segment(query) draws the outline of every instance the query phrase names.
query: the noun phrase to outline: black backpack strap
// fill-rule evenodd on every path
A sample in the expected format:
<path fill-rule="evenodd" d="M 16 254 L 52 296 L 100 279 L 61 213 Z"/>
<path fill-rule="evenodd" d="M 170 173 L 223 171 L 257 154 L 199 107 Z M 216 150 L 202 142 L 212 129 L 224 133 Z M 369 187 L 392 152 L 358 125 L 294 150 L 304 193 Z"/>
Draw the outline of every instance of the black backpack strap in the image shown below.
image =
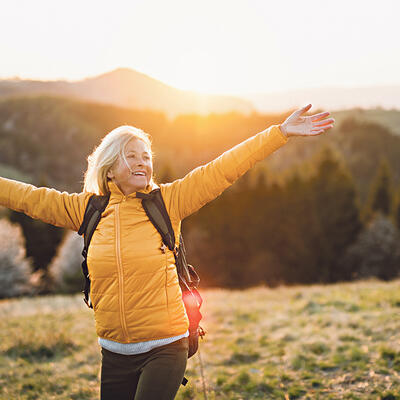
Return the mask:
<path fill-rule="evenodd" d="M 83 221 L 78 231 L 79 235 L 84 235 L 84 250 L 83 252 L 87 253 L 88 248 L 95 229 L 100 221 L 102 212 L 104 211 L 109 201 L 110 194 L 102 196 L 98 195 L 91 196 L 86 207 Z M 88 254 L 83 254 L 84 258 Z"/>
<path fill-rule="evenodd" d="M 188 269 L 185 254 L 185 250 L 182 235 L 180 235 L 180 241 L 179 246 L 176 246 L 175 241 L 175 235 L 168 212 L 167 211 L 160 189 L 156 189 L 148 194 L 137 192 L 136 196 L 142 199 L 142 205 L 148 217 L 162 237 L 162 241 L 170 250 L 174 252 L 179 280 L 183 290 L 188 290 L 191 286 L 191 276 Z"/>
<path fill-rule="evenodd" d="M 84 235 L 84 247 L 82 253 L 84 259 L 82 263 L 82 272 L 85 278 L 85 286 L 83 292 L 85 297 L 84 298 L 85 303 L 87 304 L 89 308 L 93 308 L 90 297 L 90 282 L 88 269 L 87 264 L 87 255 L 90 242 L 94 232 L 101 218 L 101 214 L 105 209 L 109 201 L 109 194 L 104 196 L 94 195 L 90 198 L 86 207 L 83 221 L 78 231 L 79 235 Z"/>
<path fill-rule="evenodd" d="M 160 189 L 156 189 L 151 192 L 147 194 L 141 192 L 137 192 L 136 195 L 138 198 L 142 199 L 142 205 L 148 217 L 162 237 L 163 242 L 171 251 L 175 251 L 175 236 L 170 219 L 163 200 Z"/>

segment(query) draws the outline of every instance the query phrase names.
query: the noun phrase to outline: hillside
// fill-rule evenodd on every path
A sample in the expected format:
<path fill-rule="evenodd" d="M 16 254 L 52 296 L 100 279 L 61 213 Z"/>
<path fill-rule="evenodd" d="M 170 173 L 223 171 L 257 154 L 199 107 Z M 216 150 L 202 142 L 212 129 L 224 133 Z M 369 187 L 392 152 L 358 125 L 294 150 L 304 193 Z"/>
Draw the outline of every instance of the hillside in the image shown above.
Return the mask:
<path fill-rule="evenodd" d="M 252 112 L 267 113 L 280 113 L 286 110 L 299 107 L 310 102 L 316 106 L 328 109 L 332 111 L 360 109 L 367 110 L 371 109 L 400 110 L 400 85 L 363 87 L 328 87 L 267 93 L 244 94 L 235 96 L 219 95 L 210 95 L 176 89 L 158 80 L 137 71 L 125 68 L 118 69 L 96 76 L 77 81 L 47 81 L 23 80 L 16 78 L 0 80 L 0 97 L 36 95 L 43 95 L 60 96 L 142 110 L 156 110 L 165 113 L 170 119 L 179 115 L 191 113 L 199 114 L 237 112 L 248 114 Z M 397 132 L 399 124 L 393 125 Z"/>
<path fill-rule="evenodd" d="M 267 115 L 259 114 L 243 115 L 235 113 L 216 114 L 205 116 L 183 115 L 169 121 L 164 114 L 150 111 L 142 111 L 68 99 L 40 96 L 0 100 L 0 164 L 12 168 L 37 184 L 45 184 L 68 190 L 80 190 L 83 172 L 86 167 L 86 157 L 105 133 L 121 124 L 132 124 L 150 133 L 154 140 L 156 175 L 161 179 L 170 179 L 181 176 L 193 168 L 210 160 L 251 135 L 274 123 L 282 122 L 286 115 L 272 114 Z M 280 176 L 313 157 L 324 146 L 328 145 L 337 150 L 349 167 L 364 198 L 369 183 L 381 159 L 386 158 L 391 166 L 396 184 L 400 184 L 400 138 L 394 134 L 400 115 L 399 111 L 369 110 L 355 110 L 332 113 L 337 122 L 336 127 L 323 137 L 305 139 L 307 143 L 301 138 L 293 138 L 288 145 L 262 163 Z M 17 176 L 13 171 L 10 177 Z"/>
<path fill-rule="evenodd" d="M 234 113 L 207 116 L 189 115 L 180 116 L 171 121 L 166 118 L 165 114 L 153 111 L 143 111 L 58 97 L 33 96 L 29 97 L 13 97 L 0 100 L 0 163 L 14 168 L 24 174 L 33 177 L 35 183 L 54 186 L 61 189 L 80 190 L 82 175 L 86 167 L 86 158 L 107 132 L 122 124 L 130 124 L 145 130 L 153 136 L 155 152 L 157 156 L 156 167 L 157 174 L 169 163 L 173 176 L 181 174 L 216 155 L 237 143 L 249 133 L 264 129 L 265 124 L 271 124 L 274 118 L 267 116 L 257 116 L 253 118 Z"/>
<path fill-rule="evenodd" d="M 229 96 L 207 95 L 176 89 L 146 75 L 127 68 L 121 68 L 101 75 L 75 82 L 61 81 L 41 81 L 19 80 L 12 79 L 8 80 L 0 80 L 0 97 L 35 95 L 55 95 L 83 100 L 92 101 L 140 110 L 155 110 L 163 112 L 170 117 L 182 114 L 192 113 L 203 114 L 235 111 L 248 114 L 253 111 L 254 107 L 249 101 Z"/>
<path fill-rule="evenodd" d="M 400 106 L 398 110 L 385 110 L 381 108 L 369 109 L 353 108 L 355 109 L 345 110 L 335 113 L 337 120 L 336 122 L 339 123 L 346 119 L 351 118 L 361 122 L 369 122 L 378 124 L 388 129 L 392 134 L 400 135 Z M 399 96 L 400 99 L 400 93 Z"/>

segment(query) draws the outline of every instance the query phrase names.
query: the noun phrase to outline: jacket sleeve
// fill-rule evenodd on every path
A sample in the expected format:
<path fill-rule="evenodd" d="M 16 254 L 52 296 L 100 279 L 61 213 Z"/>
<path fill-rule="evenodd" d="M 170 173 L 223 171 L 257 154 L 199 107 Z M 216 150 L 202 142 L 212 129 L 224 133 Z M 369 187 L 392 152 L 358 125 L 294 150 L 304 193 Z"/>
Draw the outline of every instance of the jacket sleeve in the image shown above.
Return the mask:
<path fill-rule="evenodd" d="M 31 217 L 56 226 L 67 228 L 77 231 L 80 227 L 88 200 L 92 194 L 83 192 L 78 194 L 76 193 L 70 194 L 66 192 L 60 192 L 56 190 L 43 187 L 38 188 L 32 185 L 4 178 L 0 178 L 0 205 L 26 214 Z"/>
<path fill-rule="evenodd" d="M 219 196 L 222 192 L 236 181 L 241 176 L 254 166 L 257 162 L 262 160 L 287 142 L 288 138 L 282 133 L 278 125 L 274 125 L 248 139 L 224 153 L 214 160 L 205 165 L 199 167 L 190 172 L 183 178 L 165 185 L 160 185 L 164 199 L 168 199 L 166 205 L 171 218 L 181 220 L 193 213 L 212 200 Z"/>

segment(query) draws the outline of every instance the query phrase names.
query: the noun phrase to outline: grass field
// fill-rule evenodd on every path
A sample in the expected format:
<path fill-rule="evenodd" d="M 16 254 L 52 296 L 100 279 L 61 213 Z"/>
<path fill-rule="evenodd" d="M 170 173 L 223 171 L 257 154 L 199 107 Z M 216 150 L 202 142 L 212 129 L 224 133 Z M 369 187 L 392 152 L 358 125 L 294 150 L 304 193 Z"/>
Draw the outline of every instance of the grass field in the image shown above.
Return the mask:
<path fill-rule="evenodd" d="M 201 344 L 201 354 L 209 399 L 400 399 L 400 281 L 388 282 L 369 281 L 348 284 L 284 287 L 274 289 L 258 288 L 242 291 L 209 290 L 202 293 L 205 301 L 203 308 L 206 337 Z M 0 399 L 97 399 L 99 395 L 100 354 L 91 310 L 87 309 L 79 296 L 59 296 L 0 301 Z M 198 355 L 189 361 L 186 377 L 190 378 L 188 385 L 180 389 L 177 399 L 204 399 Z"/>

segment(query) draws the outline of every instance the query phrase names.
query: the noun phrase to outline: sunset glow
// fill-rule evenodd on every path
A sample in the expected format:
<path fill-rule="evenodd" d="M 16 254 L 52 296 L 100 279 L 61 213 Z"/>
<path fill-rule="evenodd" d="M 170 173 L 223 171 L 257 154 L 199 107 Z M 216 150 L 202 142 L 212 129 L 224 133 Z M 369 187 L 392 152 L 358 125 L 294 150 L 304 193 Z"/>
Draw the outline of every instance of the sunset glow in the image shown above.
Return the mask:
<path fill-rule="evenodd" d="M 287 0 L 276 2 L 252 0 L 248 1 L 206 0 L 202 2 L 173 0 L 167 2 L 151 0 L 144 2 L 118 0 L 112 3 L 104 1 L 69 1 L 53 2 L 46 0 L 35 2 L 17 0 L 3 5 L 0 49 L 2 57 L 0 78 L 15 77 L 49 80 L 60 79 L 75 80 L 104 73 L 119 67 L 125 67 L 137 70 L 177 88 L 213 93 L 235 94 L 333 86 L 343 87 L 400 84 L 400 48 L 399 44 L 400 30 L 397 18 L 400 13 L 400 2 L 393 0 L 384 0 L 378 3 L 339 0 L 322 5 L 319 1 L 294 2 Z"/>

